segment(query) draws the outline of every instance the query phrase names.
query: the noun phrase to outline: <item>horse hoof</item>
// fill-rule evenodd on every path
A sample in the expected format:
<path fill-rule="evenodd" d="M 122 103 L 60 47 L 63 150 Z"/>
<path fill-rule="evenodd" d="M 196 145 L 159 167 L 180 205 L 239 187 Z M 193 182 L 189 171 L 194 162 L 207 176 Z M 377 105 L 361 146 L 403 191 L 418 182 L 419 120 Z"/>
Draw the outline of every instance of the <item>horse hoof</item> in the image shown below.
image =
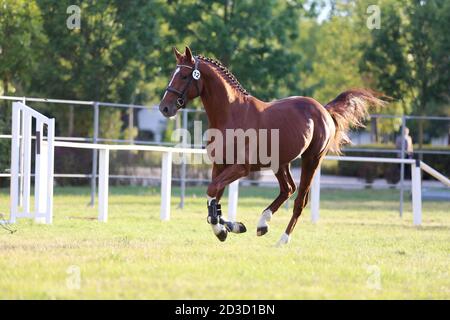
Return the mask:
<path fill-rule="evenodd" d="M 218 239 L 222 242 L 226 240 L 228 233 L 227 229 L 224 225 L 220 224 L 214 224 L 216 225 L 212 225 L 212 228 L 214 233 Z"/>
<path fill-rule="evenodd" d="M 261 236 L 265 235 L 268 231 L 269 227 L 268 226 L 265 226 L 261 227 L 257 227 L 257 236 Z"/>
<path fill-rule="evenodd" d="M 241 233 L 245 233 L 247 230 L 245 226 L 242 222 L 235 222 L 227 221 L 222 218 L 220 218 L 219 223 L 223 225 L 224 225 L 228 232 L 236 233 L 237 234 Z"/>
<path fill-rule="evenodd" d="M 245 233 L 247 230 L 244 224 L 240 222 L 226 222 L 225 226 L 229 232 L 236 233 L 236 234 Z"/>
<path fill-rule="evenodd" d="M 233 230 L 234 233 L 245 233 L 247 230 L 244 224 L 240 222 L 236 222 L 235 225 L 235 229 L 237 224 L 237 232 Z"/>
<path fill-rule="evenodd" d="M 227 230 L 223 230 L 221 231 L 217 234 L 216 235 L 217 238 L 222 242 L 224 242 L 226 240 L 228 233 L 228 231 Z"/>

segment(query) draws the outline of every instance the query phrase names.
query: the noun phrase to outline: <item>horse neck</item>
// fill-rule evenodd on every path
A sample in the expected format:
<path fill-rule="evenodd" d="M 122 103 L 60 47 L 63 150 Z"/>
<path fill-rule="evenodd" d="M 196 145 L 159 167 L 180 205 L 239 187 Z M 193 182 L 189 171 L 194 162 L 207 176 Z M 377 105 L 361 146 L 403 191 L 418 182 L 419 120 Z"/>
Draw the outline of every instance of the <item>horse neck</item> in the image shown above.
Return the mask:
<path fill-rule="evenodd" d="M 239 112 L 239 106 L 245 105 L 246 98 L 222 78 L 212 66 L 206 66 L 207 70 L 202 72 L 202 76 L 204 80 L 204 85 L 201 96 L 201 99 L 208 117 L 209 125 L 212 128 L 221 128 L 227 125 L 229 125 L 234 113 Z"/>

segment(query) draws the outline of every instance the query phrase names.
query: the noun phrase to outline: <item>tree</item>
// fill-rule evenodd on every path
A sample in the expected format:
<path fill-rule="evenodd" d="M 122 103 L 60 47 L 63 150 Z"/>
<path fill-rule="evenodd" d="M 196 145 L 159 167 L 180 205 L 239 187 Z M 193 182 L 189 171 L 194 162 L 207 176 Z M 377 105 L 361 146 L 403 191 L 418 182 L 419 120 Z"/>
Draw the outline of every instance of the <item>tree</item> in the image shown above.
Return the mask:
<path fill-rule="evenodd" d="M 298 37 L 298 22 L 302 8 L 302 1 L 292 1 L 282 2 L 273 0 L 255 1 L 209 0 L 205 1 L 171 1 L 171 5 L 166 7 L 165 17 L 171 34 L 168 39 L 181 46 L 188 43 L 195 53 L 216 57 L 232 70 L 243 85 L 254 95 L 260 98 L 268 100 L 286 95 L 287 93 L 300 91 L 299 55 L 292 50 L 294 40 Z M 173 67 L 173 56 L 169 54 L 170 60 L 166 63 Z"/>
<path fill-rule="evenodd" d="M 16 93 L 23 93 L 22 87 L 30 80 L 30 76 L 36 68 L 36 63 L 38 54 L 34 48 L 38 47 L 46 41 L 42 31 L 42 21 L 39 9 L 34 2 L 30 2 L 25 0 L 0 0 L 0 93 L 6 95 Z M 8 104 L 5 100 L 0 110 L 0 132 L 5 131 L 9 128 L 10 114 Z"/>
<path fill-rule="evenodd" d="M 33 1 L 21 0 L 0 0 L 0 78 L 2 85 L 3 94 L 15 93 L 21 81 L 28 80 L 32 72 L 36 65 L 36 52 L 34 48 L 38 47 L 40 43 L 46 41 L 42 31 L 42 21 L 39 8 Z"/>
<path fill-rule="evenodd" d="M 448 68 L 450 63 L 448 53 L 450 49 L 450 35 L 448 31 L 450 27 L 450 5 L 448 1 L 442 0 L 431 0 L 425 1 L 405 0 L 401 2 L 393 1 L 383 1 L 382 6 L 382 28 L 371 33 L 371 40 L 364 48 L 364 53 L 361 65 L 362 70 L 387 94 L 401 101 L 405 113 L 411 112 L 416 115 L 443 114 L 449 114 L 449 99 L 448 90 L 450 82 Z M 424 122 L 419 120 L 419 145 L 423 143 Z"/>
<path fill-rule="evenodd" d="M 98 101 L 125 101 L 139 103 L 146 99 L 146 95 L 139 90 L 142 83 L 148 80 L 158 64 L 153 55 L 160 39 L 158 21 L 160 1 L 135 0 L 132 4 L 122 1 L 95 0 L 78 4 L 81 10 L 81 25 L 79 29 L 68 29 L 66 22 L 70 15 L 66 13 L 68 5 L 65 1 L 37 0 L 42 9 L 45 33 L 49 39 L 45 59 L 40 65 L 40 71 L 35 78 L 34 90 L 48 96 L 63 98 Z M 102 137 L 118 138 L 122 127 L 120 110 L 110 110 L 101 112 L 101 133 Z M 90 110 L 77 110 L 75 124 L 65 126 L 75 130 L 78 135 L 85 136 L 92 132 L 92 114 Z M 60 117 L 67 120 L 74 118 L 72 108 L 70 113 L 54 110 L 60 113 Z"/>

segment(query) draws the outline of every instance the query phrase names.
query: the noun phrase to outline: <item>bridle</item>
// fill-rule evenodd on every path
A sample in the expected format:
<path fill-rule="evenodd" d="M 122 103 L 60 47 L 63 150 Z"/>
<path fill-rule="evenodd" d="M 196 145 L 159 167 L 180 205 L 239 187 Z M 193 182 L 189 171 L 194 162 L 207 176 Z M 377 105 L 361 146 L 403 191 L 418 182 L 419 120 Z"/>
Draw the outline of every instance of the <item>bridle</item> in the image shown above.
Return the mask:
<path fill-rule="evenodd" d="M 194 67 L 187 65 L 177 64 L 177 68 L 179 68 L 183 67 L 188 68 L 192 70 L 191 76 L 188 81 L 184 87 L 182 91 L 180 91 L 170 86 L 166 87 L 166 92 L 170 92 L 176 94 L 178 97 L 176 103 L 177 110 L 181 109 L 186 107 L 186 96 L 191 84 L 193 80 L 195 80 L 194 82 L 196 87 L 198 96 L 200 95 L 200 90 L 198 84 L 198 79 L 199 81 L 201 75 L 199 70 L 198 69 L 198 65 L 199 61 L 198 59 L 194 57 L 194 61 L 195 61 Z"/>

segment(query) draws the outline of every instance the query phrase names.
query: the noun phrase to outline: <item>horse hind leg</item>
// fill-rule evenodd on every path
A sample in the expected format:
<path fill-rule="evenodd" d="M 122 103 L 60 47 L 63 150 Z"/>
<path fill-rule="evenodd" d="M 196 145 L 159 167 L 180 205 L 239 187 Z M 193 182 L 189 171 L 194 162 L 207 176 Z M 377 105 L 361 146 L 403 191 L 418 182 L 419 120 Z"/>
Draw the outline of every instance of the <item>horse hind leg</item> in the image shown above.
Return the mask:
<path fill-rule="evenodd" d="M 296 190 L 296 186 L 292 178 L 290 171 L 290 166 L 289 164 L 279 168 L 278 172 L 275 175 L 279 183 L 280 188 L 280 192 L 276 199 L 264 210 L 258 222 L 257 227 L 257 236 L 261 236 L 267 233 L 269 229 L 268 223 L 271 219 L 272 216 L 279 208 Z"/>
<path fill-rule="evenodd" d="M 284 234 L 283 234 L 278 242 L 278 246 L 279 245 L 287 244 L 290 240 L 290 236 L 304 208 L 307 204 L 311 186 L 314 175 L 321 162 L 322 159 L 325 154 L 325 152 L 316 156 L 308 156 L 306 155 L 302 156 L 301 175 L 299 190 L 298 194 L 295 200 L 294 205 L 293 214 Z"/>

